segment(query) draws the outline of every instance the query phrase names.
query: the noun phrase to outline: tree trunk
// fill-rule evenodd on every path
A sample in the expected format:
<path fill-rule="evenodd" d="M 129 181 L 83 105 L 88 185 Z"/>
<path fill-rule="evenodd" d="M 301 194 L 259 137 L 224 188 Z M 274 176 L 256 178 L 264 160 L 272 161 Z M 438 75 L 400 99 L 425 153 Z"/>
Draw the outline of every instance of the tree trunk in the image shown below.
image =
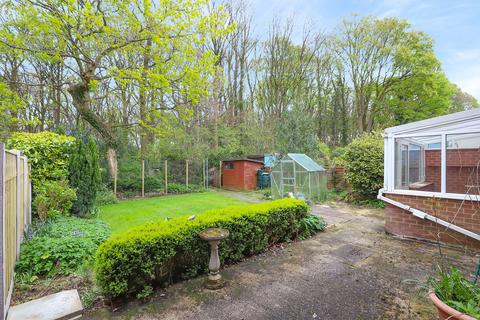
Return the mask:
<path fill-rule="evenodd" d="M 115 177 L 117 168 L 117 157 L 116 152 L 117 142 L 110 126 L 99 116 L 89 108 L 89 91 L 88 80 L 71 85 L 68 89 L 68 91 L 72 97 L 72 102 L 77 111 L 82 118 L 84 120 L 92 126 L 102 137 L 107 147 L 107 154 L 109 174 L 112 179 Z"/>

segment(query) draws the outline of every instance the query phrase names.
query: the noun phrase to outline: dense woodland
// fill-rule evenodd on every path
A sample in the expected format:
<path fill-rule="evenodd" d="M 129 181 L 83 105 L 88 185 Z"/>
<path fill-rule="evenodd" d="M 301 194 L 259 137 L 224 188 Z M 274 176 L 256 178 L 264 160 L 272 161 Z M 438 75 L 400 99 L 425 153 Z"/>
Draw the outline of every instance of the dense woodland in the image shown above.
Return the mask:
<path fill-rule="evenodd" d="M 356 136 L 390 126 L 479 106 L 477 100 L 448 81 L 434 52 L 434 40 L 401 19 L 351 16 L 340 22 L 334 30 L 324 33 L 320 20 L 317 25 L 296 26 L 289 20 L 273 20 L 269 26 L 253 25 L 251 11 L 246 3 L 239 1 L 139 0 L 4 0 L 0 5 L 0 97 L 2 140 L 15 131 L 38 132 L 47 130 L 74 135 L 89 135 L 95 137 L 111 175 L 117 168 L 117 159 L 211 159 L 215 161 L 237 156 L 267 152 L 303 152 L 324 161 L 329 151 L 346 145 Z M 294 30 L 303 29 L 300 37 Z"/>

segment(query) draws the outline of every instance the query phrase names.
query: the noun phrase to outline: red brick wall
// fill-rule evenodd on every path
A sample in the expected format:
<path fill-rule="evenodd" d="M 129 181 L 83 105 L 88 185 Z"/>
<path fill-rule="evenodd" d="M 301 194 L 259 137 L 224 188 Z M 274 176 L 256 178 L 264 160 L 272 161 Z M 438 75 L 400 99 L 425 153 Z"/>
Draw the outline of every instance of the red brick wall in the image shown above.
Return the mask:
<path fill-rule="evenodd" d="M 386 203 L 385 216 L 385 227 L 386 231 L 396 235 L 436 241 L 438 239 L 442 242 L 471 248 L 480 249 L 480 241 L 465 236 L 457 232 L 450 230 L 446 230 L 446 228 L 430 221 L 421 219 L 414 216 L 409 212 L 392 205 Z M 391 199 L 425 212 L 473 232 L 480 233 L 480 202 L 468 201 L 462 202 L 461 200 L 445 199 L 404 195 L 386 194 L 385 196 Z"/>
<path fill-rule="evenodd" d="M 447 182 L 446 191 L 449 193 L 459 193 L 480 194 L 480 188 L 467 188 L 468 185 L 478 185 L 480 181 L 480 169 L 476 167 L 480 165 L 480 149 L 447 149 L 447 167 L 446 176 Z M 441 154 L 440 150 L 425 150 L 425 162 L 426 166 L 425 171 L 425 181 L 433 183 L 427 190 L 441 192 Z"/>
<path fill-rule="evenodd" d="M 225 189 L 238 190 L 255 190 L 257 187 L 257 179 L 256 172 L 264 166 L 260 163 L 250 161 L 239 160 L 233 161 L 234 169 L 225 169 L 225 163 L 222 164 L 222 185 Z"/>

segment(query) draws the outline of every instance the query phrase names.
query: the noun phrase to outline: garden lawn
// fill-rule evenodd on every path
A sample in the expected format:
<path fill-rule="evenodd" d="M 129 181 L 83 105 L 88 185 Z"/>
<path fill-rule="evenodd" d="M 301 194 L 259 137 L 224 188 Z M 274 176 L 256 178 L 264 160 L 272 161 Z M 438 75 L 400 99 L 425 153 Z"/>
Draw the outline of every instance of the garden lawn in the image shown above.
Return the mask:
<path fill-rule="evenodd" d="M 181 195 L 175 195 L 136 200 L 123 201 L 117 204 L 101 206 L 99 209 L 99 218 L 109 224 L 112 230 L 112 234 L 116 234 L 124 231 L 132 227 L 148 222 L 166 218 L 167 217 L 171 218 L 184 215 L 191 215 L 214 209 L 237 205 L 248 204 L 248 202 L 241 201 L 219 192 L 204 192 Z"/>

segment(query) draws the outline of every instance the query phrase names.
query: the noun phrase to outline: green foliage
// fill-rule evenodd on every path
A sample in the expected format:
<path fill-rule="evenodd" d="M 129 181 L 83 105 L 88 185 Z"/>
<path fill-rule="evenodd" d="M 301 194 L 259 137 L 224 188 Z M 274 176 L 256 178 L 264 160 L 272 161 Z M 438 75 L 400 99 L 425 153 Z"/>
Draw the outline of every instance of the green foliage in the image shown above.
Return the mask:
<path fill-rule="evenodd" d="M 220 253 L 223 264 L 239 261 L 243 258 L 263 251 L 270 245 L 308 235 L 307 230 L 303 228 L 301 222 L 308 214 L 308 206 L 302 201 L 294 199 L 284 199 L 276 201 L 259 204 L 214 210 L 200 214 L 193 220 L 189 220 L 185 217 L 180 217 L 169 220 L 148 223 L 110 238 L 99 247 L 96 258 L 96 274 L 97 282 L 107 296 L 114 297 L 136 293 L 149 285 L 153 286 L 167 282 L 194 276 L 207 270 L 209 251 L 209 245 L 198 237 L 199 232 L 209 227 L 221 227 L 230 231 L 230 237 L 220 242 Z"/>
<path fill-rule="evenodd" d="M 31 177 L 34 193 L 37 193 L 37 190 L 45 180 L 56 180 L 68 177 L 68 170 L 69 160 L 75 145 L 75 138 L 57 134 L 52 132 L 29 133 L 23 132 L 17 132 L 12 134 L 7 143 L 7 148 L 20 150 L 23 155 L 27 156 L 31 165 Z"/>
<path fill-rule="evenodd" d="M 460 271 L 454 267 L 452 267 L 449 272 L 440 271 L 438 274 L 438 279 L 430 278 L 427 282 L 427 286 L 432 289 L 440 300 L 451 307 L 461 312 L 469 315 L 477 319 L 480 319 L 480 290 L 479 286 L 468 281 Z"/>
<path fill-rule="evenodd" d="M 97 192 L 100 186 L 100 173 L 98 149 L 94 140 L 91 137 L 86 144 L 81 140 L 78 141 L 70 158 L 69 169 L 69 180 L 70 184 L 76 191 L 77 198 L 72 207 L 72 213 L 73 213 L 79 216 L 86 216 L 92 212 Z"/>
<path fill-rule="evenodd" d="M 16 267 L 17 274 L 24 274 L 31 278 L 35 276 L 50 276 L 54 274 L 73 274 L 84 264 L 92 261 L 98 246 L 110 235 L 109 227 L 103 222 L 98 220 L 82 219 L 74 217 L 63 217 L 38 225 L 28 239 L 21 244 L 20 257 Z"/>
<path fill-rule="evenodd" d="M 137 292 L 136 298 L 140 300 L 145 300 L 149 298 L 153 293 L 153 287 L 149 285 L 146 285 L 143 289 L 143 290 L 138 293 Z"/>
<path fill-rule="evenodd" d="M 192 184 L 187 185 L 178 183 L 168 183 L 167 187 L 168 189 L 168 193 L 178 194 L 182 194 L 196 192 L 202 192 L 206 190 L 203 186 Z"/>
<path fill-rule="evenodd" d="M 119 168 L 117 186 L 117 190 L 122 193 L 126 192 L 141 193 L 141 161 L 136 157 L 128 157 L 119 161 Z M 164 182 L 162 177 L 157 175 L 145 175 L 144 185 L 145 189 L 145 192 L 159 192 L 164 190 Z"/>
<path fill-rule="evenodd" d="M 0 81 L 0 138 L 3 142 L 7 138 L 10 130 L 12 126 L 16 124 L 26 122 L 16 118 L 20 111 L 25 109 L 25 104 L 16 93 L 12 92 L 8 86 L 4 83 Z"/>
<path fill-rule="evenodd" d="M 354 140 L 346 147 L 343 155 L 344 165 L 346 170 L 345 175 L 346 180 L 351 186 L 355 197 L 362 199 L 374 198 L 379 189 L 383 186 L 383 166 L 384 156 L 383 141 L 380 135 L 375 132 L 370 134 L 365 134 Z"/>
<path fill-rule="evenodd" d="M 56 217 L 69 215 L 71 209 L 74 201 L 76 200 L 76 195 L 75 190 L 69 187 L 66 181 L 62 179 L 58 181 L 52 180 L 45 180 L 37 186 L 35 198 L 32 202 L 32 206 L 40 219 L 43 220 Z"/>
<path fill-rule="evenodd" d="M 98 192 L 97 192 L 94 204 L 96 207 L 105 205 L 114 204 L 118 203 L 119 202 L 111 190 L 106 188 L 105 186 L 101 186 Z"/>
<path fill-rule="evenodd" d="M 327 225 L 327 224 L 323 217 L 318 216 L 316 215 L 310 214 L 299 221 L 302 228 L 304 231 L 302 232 L 304 236 L 309 236 L 313 235 L 318 232 L 323 231 L 324 231 Z"/>
<path fill-rule="evenodd" d="M 283 119 L 277 123 L 277 138 L 276 142 L 277 144 L 276 148 L 280 154 L 284 154 L 293 152 L 296 153 L 304 153 L 315 159 L 320 155 L 318 136 L 316 130 L 316 123 L 314 118 L 307 112 L 295 108 L 294 110 L 290 111 L 284 115 Z"/>

